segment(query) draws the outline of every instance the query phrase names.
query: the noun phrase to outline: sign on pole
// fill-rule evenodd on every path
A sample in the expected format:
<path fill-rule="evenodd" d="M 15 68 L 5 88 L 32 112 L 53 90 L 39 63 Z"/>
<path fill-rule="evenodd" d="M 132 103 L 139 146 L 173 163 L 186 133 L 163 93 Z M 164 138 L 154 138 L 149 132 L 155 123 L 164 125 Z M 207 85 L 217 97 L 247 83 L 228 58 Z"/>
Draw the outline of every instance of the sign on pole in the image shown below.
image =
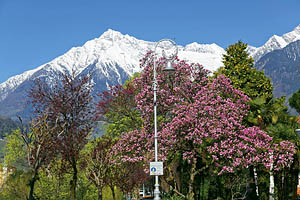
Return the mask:
<path fill-rule="evenodd" d="M 163 162 L 150 162 L 150 175 L 163 175 Z"/>

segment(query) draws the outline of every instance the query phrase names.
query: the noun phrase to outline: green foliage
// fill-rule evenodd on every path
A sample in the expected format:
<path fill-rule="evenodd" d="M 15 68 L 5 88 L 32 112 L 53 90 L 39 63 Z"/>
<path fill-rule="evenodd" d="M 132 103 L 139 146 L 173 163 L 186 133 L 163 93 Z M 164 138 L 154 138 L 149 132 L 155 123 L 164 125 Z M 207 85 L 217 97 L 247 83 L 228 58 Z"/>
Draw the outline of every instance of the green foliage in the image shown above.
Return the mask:
<path fill-rule="evenodd" d="M 294 131 L 297 127 L 296 117 L 291 116 L 288 111 L 288 108 L 285 104 L 286 100 L 284 95 L 282 97 L 271 100 L 267 102 L 263 99 L 258 98 L 250 102 L 251 112 L 248 117 L 248 121 L 253 124 L 258 126 L 265 130 L 269 135 L 273 137 L 275 141 L 279 142 L 283 140 L 287 140 L 295 142 L 296 138 L 295 131 Z"/>
<path fill-rule="evenodd" d="M 70 188 L 69 183 L 71 180 L 71 176 L 70 174 L 66 175 L 64 175 L 60 177 L 54 173 L 48 173 L 47 175 L 46 171 L 41 171 L 39 174 L 39 182 L 38 180 L 35 186 L 35 195 L 41 199 L 42 200 L 53 200 L 57 199 L 66 200 L 70 198 Z"/>
<path fill-rule="evenodd" d="M 297 112 L 300 113 L 300 87 L 289 99 L 289 104 L 292 108 L 296 109 Z"/>
<path fill-rule="evenodd" d="M 50 173 L 44 170 L 43 172 L 42 170 L 39 176 L 39 180 L 36 185 L 35 193 L 37 197 L 41 200 L 69 200 L 70 198 L 70 187 L 69 183 L 72 179 L 72 178 L 71 174 L 65 174 L 61 176 L 52 171 Z M 82 173 L 80 173 L 78 178 L 78 184 L 76 194 L 76 199 L 92 200 L 97 199 L 97 191 L 95 187 L 89 183 L 87 179 L 84 177 Z"/>
<path fill-rule="evenodd" d="M 23 169 L 28 167 L 28 165 L 26 159 L 26 149 L 23 141 L 21 137 L 21 134 L 20 129 L 18 129 L 14 131 L 9 135 L 6 135 L 5 140 L 6 138 L 6 144 L 4 148 L 4 163 L 8 166 L 13 166 L 19 169 Z"/>
<path fill-rule="evenodd" d="M 138 92 L 133 84 L 133 80 L 139 77 L 140 73 L 135 73 L 130 79 L 126 81 L 124 85 L 120 86 L 114 86 L 110 92 L 104 91 L 102 98 L 99 103 L 98 110 L 101 110 L 103 119 L 106 123 L 104 127 L 106 134 L 113 137 L 117 137 L 124 133 L 130 132 L 130 131 L 138 129 L 142 127 L 141 112 L 136 108 L 135 97 Z M 110 97 L 105 96 L 108 92 Z"/>
<path fill-rule="evenodd" d="M 283 140 L 288 140 L 296 144 L 300 144 L 294 130 L 297 128 L 296 118 L 290 115 L 288 111 L 288 108 L 285 104 L 286 101 L 284 96 L 279 98 L 273 98 L 273 88 L 270 79 L 265 76 L 264 72 L 256 70 L 253 66 L 254 60 L 250 57 L 246 50 L 248 45 L 238 41 L 237 43 L 229 46 L 226 50 L 226 55 L 223 56 L 224 67 L 221 67 L 215 75 L 222 74 L 230 78 L 234 87 L 242 91 L 251 98 L 250 104 L 250 112 L 247 118 L 244 122 L 246 126 L 252 126 L 254 125 L 259 127 L 273 137 L 273 142 L 278 143 Z M 260 189 L 260 197 L 264 199 L 268 198 L 268 182 L 269 174 L 264 169 L 259 167 L 257 168 L 259 176 L 258 184 Z M 300 91 L 298 91 L 293 98 L 290 99 L 290 105 L 300 111 Z M 283 191 L 278 190 L 278 194 L 283 193 Z"/>
<path fill-rule="evenodd" d="M 165 197 L 161 200 L 186 200 L 186 199 L 177 195 L 174 195 L 170 197 Z"/>
<path fill-rule="evenodd" d="M 104 187 L 103 190 L 103 198 L 104 200 L 108 199 L 112 199 L 113 200 L 112 192 L 110 188 L 108 187 Z M 123 198 L 123 193 L 117 188 L 115 188 L 115 196 L 116 200 L 122 200 Z"/>
<path fill-rule="evenodd" d="M 6 141 L 4 140 L 0 140 L 0 163 L 3 162 L 4 156 L 4 150 L 6 143 Z"/>
<path fill-rule="evenodd" d="M 35 189 L 35 197 L 41 200 L 70 200 L 70 187 L 69 183 L 72 179 L 71 174 L 65 174 L 61 176 L 55 173 L 53 169 L 44 170 L 39 173 L 39 179 L 36 184 Z M 5 184 L 0 190 L 0 200 L 26 200 L 29 190 L 28 183 L 33 173 L 20 170 L 14 172 L 10 175 Z M 76 200 L 93 200 L 97 199 L 97 191 L 96 187 L 87 180 L 82 171 L 79 175 L 78 183 L 78 187 L 76 195 Z M 111 191 L 109 187 L 105 187 L 103 190 L 103 199 L 113 199 Z M 123 195 L 117 188 L 115 191 L 116 196 L 116 200 L 121 200 Z"/>
<path fill-rule="evenodd" d="M 9 176 L 6 182 L 2 188 L 0 188 L 0 199 L 3 200 L 26 200 L 29 190 L 29 186 L 28 188 L 27 184 L 31 176 L 31 173 L 29 172 L 19 171 L 15 171 L 14 173 Z"/>
<path fill-rule="evenodd" d="M 273 89 L 272 85 L 271 80 L 264 75 L 264 72 L 258 70 L 254 68 L 254 61 L 252 57 L 249 57 L 247 50 L 247 45 L 239 41 L 235 44 L 231 45 L 226 49 L 226 53 L 223 58 L 224 67 L 221 67 L 215 75 L 222 74 L 230 78 L 234 87 L 244 92 L 246 95 L 252 99 L 259 97 L 265 97 L 268 101 L 273 95 Z"/>
<path fill-rule="evenodd" d="M 134 130 L 136 126 L 141 126 L 142 123 L 141 122 L 140 113 L 136 110 L 129 110 L 125 111 L 123 110 L 121 111 L 120 109 L 120 112 L 111 112 L 104 115 L 111 120 L 111 123 L 107 123 L 105 127 L 106 133 L 106 134 L 114 137 L 119 136 L 123 133 L 126 132 L 128 132 Z"/>
<path fill-rule="evenodd" d="M 265 98 L 259 97 L 249 102 L 249 103 L 251 107 L 251 112 L 248 117 L 248 121 L 255 125 L 260 127 L 264 129 L 267 125 L 272 123 L 274 124 L 278 122 L 278 118 L 281 113 L 287 111 L 287 107 L 284 105 L 285 97 L 283 97 L 275 99 L 271 99 L 271 100 L 267 102 Z"/>

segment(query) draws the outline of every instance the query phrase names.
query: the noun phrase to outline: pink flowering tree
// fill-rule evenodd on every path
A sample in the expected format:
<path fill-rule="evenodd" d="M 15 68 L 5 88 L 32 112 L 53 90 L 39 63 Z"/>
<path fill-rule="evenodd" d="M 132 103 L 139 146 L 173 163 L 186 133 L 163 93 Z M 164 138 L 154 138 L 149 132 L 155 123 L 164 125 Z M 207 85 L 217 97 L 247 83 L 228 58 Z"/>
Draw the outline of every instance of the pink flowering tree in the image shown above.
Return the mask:
<path fill-rule="evenodd" d="M 179 155 L 184 160 L 190 164 L 189 171 L 188 191 L 185 197 L 194 198 L 195 176 L 201 172 L 197 164 L 205 161 L 206 165 L 215 165 L 218 174 L 233 173 L 239 169 L 259 164 L 269 167 L 273 164 L 274 169 L 279 169 L 290 165 L 294 151 L 294 145 L 286 141 L 276 144 L 272 144 L 272 138 L 257 127 L 246 128 L 243 124 L 243 120 L 249 112 L 248 97 L 242 92 L 233 88 L 229 79 L 220 74 L 217 78 L 210 77 L 208 71 L 198 64 L 189 64 L 184 61 L 177 60 L 176 71 L 173 76 L 162 72 L 162 66 L 166 60 L 160 59 L 157 70 L 158 89 L 157 93 L 159 152 L 159 160 L 164 161 L 165 166 L 171 163 L 175 155 Z M 143 128 L 122 135 L 115 147 L 113 152 L 121 162 L 143 162 L 148 169 L 148 163 L 154 159 L 154 139 L 153 116 L 153 92 L 152 88 L 153 74 L 153 62 L 149 61 L 150 53 L 142 61 L 142 66 L 146 65 L 141 76 L 134 80 L 134 86 L 139 92 L 136 96 L 137 109 L 141 111 L 143 123 Z M 269 153 L 274 154 L 271 160 Z M 165 170 L 170 171 L 171 167 Z"/>

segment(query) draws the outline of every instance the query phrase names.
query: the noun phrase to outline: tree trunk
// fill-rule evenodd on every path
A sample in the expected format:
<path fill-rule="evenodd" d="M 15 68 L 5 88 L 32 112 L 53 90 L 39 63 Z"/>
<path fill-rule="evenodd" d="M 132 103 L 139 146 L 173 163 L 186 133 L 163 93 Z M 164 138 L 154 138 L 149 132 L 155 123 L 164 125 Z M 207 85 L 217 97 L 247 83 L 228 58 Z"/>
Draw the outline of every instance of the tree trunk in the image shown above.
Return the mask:
<path fill-rule="evenodd" d="M 283 178 L 284 176 L 283 185 L 283 195 L 284 199 L 287 199 L 289 195 L 289 179 L 288 181 L 289 177 L 288 171 L 286 168 L 284 171 Z"/>
<path fill-rule="evenodd" d="M 29 182 L 30 189 L 29 196 L 28 200 L 35 200 L 34 195 L 34 189 L 35 183 L 38 178 L 38 173 L 39 172 L 35 171 L 33 176 Z"/>
<path fill-rule="evenodd" d="M 76 199 L 76 194 L 77 178 L 78 178 L 77 175 L 78 173 L 75 159 L 73 159 L 72 168 L 73 166 L 73 177 L 71 183 L 71 199 L 74 200 Z"/>
<path fill-rule="evenodd" d="M 112 192 L 113 200 L 116 200 L 115 195 L 115 193 L 114 186 L 110 186 L 111 192 Z"/>
<path fill-rule="evenodd" d="M 187 198 L 190 199 L 194 199 L 194 185 L 195 177 L 197 173 L 196 168 L 196 162 L 194 162 L 193 161 L 190 175 L 190 179 L 188 185 L 188 191 Z"/>
<path fill-rule="evenodd" d="M 294 157 L 294 161 L 292 167 L 291 166 L 290 171 L 292 175 L 292 189 L 293 199 L 297 199 L 297 187 L 299 183 L 298 179 L 299 173 L 299 162 L 297 154 L 295 154 Z"/>
<path fill-rule="evenodd" d="M 269 200 L 274 200 L 274 186 L 275 188 L 274 183 L 274 178 L 273 171 L 270 170 L 269 175 L 270 173 L 270 179 L 269 194 Z"/>
<path fill-rule="evenodd" d="M 293 172 L 292 175 L 293 173 L 293 179 L 294 177 L 293 182 L 293 197 L 294 199 L 298 198 L 297 189 L 299 182 L 299 177 L 300 177 L 299 173 L 300 173 L 298 169 L 293 169 L 294 174 Z"/>
<path fill-rule="evenodd" d="M 102 200 L 103 198 L 102 191 L 102 187 L 98 186 L 98 200 Z"/>
<path fill-rule="evenodd" d="M 259 192 L 258 183 L 258 179 L 257 170 L 255 166 L 253 168 L 254 177 L 254 181 L 255 185 L 256 196 L 259 197 Z"/>

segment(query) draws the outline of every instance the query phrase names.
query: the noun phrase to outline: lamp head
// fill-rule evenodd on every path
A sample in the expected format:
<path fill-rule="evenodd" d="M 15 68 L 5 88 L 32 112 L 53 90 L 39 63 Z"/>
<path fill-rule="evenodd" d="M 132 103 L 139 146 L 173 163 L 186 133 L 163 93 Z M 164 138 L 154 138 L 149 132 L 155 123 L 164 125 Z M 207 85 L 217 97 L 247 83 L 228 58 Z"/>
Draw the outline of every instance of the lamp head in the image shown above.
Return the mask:
<path fill-rule="evenodd" d="M 174 72 L 175 71 L 175 67 L 174 69 L 172 60 L 167 60 L 167 62 L 163 70 L 163 71 L 168 72 Z"/>
<path fill-rule="evenodd" d="M 300 129 L 296 129 L 295 132 L 296 132 L 299 137 L 300 135 Z"/>

